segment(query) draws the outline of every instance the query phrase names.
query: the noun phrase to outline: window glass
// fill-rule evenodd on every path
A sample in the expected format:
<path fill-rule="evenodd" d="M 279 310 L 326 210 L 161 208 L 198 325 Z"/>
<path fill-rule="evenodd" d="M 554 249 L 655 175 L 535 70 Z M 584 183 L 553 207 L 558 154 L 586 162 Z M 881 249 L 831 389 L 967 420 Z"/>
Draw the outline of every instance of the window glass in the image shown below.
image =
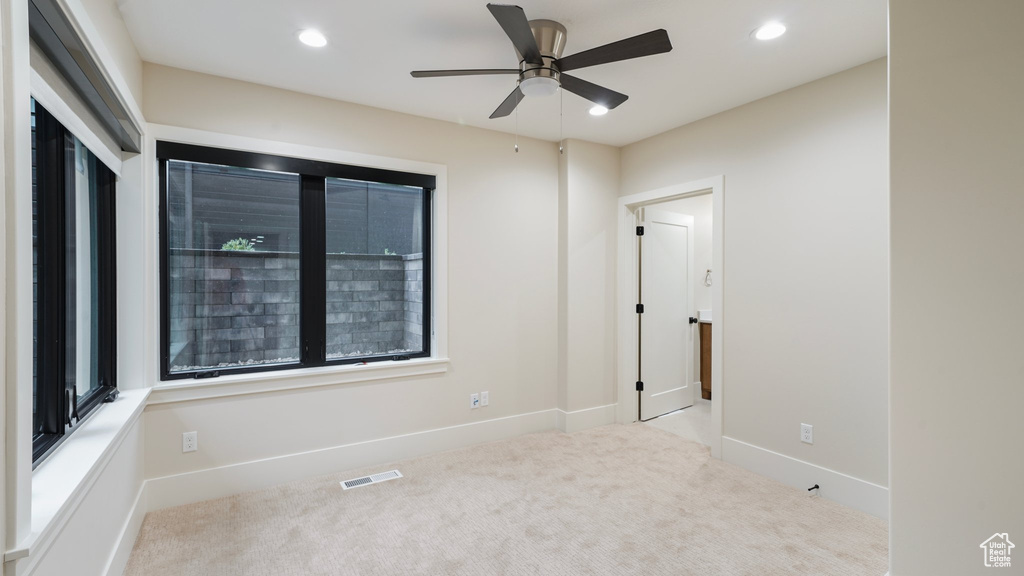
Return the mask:
<path fill-rule="evenodd" d="M 67 181 L 65 200 L 65 324 L 65 371 L 68 387 L 75 390 L 80 398 L 99 388 L 99 312 L 98 308 L 99 294 L 98 281 L 97 158 L 75 136 L 67 135 L 66 139 Z"/>
<path fill-rule="evenodd" d="M 257 365 L 290 363 L 299 361 L 299 208 L 300 176 L 293 174 L 181 161 L 167 161 L 167 293 L 169 301 L 170 349 L 167 353 L 170 373 Z"/>
<path fill-rule="evenodd" d="M 42 429 L 42 424 L 38 407 L 38 372 L 37 368 L 39 351 L 39 285 L 39 240 L 38 236 L 39 226 L 38 179 L 38 164 L 36 141 L 36 103 L 33 97 L 30 104 L 31 116 L 32 175 L 32 246 L 33 268 L 33 404 L 33 428 L 34 434 Z"/>
<path fill-rule="evenodd" d="M 116 393 L 116 331 L 114 221 L 115 176 L 73 135 L 33 99 L 31 103 L 32 118 L 33 356 L 33 463 L 41 461 L 96 408 Z"/>
<path fill-rule="evenodd" d="M 327 359 L 382 355 L 404 355 L 423 351 L 423 224 L 424 190 L 419 188 L 328 178 L 326 182 L 326 287 Z"/>

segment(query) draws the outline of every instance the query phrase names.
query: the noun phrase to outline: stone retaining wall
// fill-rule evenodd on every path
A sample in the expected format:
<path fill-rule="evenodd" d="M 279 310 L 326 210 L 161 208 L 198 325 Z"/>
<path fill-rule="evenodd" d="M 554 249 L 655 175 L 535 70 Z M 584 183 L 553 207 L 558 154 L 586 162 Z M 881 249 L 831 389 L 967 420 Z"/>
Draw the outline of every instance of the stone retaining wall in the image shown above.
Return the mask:
<path fill-rule="evenodd" d="M 299 358 L 299 254 L 289 252 L 236 252 L 216 250 L 174 250 L 170 255 L 170 281 L 171 371 L 249 364 L 295 361 Z M 327 254 L 327 353 L 329 359 L 348 356 L 420 351 L 422 347 L 422 256 Z"/>

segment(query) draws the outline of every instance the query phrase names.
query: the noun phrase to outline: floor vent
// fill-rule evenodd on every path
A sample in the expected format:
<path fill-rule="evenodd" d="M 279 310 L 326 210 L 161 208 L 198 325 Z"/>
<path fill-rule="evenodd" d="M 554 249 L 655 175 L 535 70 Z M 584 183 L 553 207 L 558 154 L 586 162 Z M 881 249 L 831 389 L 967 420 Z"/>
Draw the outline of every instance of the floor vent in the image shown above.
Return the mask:
<path fill-rule="evenodd" d="M 346 490 L 372 484 L 379 483 L 402 477 L 402 474 L 397 470 L 393 470 L 341 482 L 343 489 Z"/>

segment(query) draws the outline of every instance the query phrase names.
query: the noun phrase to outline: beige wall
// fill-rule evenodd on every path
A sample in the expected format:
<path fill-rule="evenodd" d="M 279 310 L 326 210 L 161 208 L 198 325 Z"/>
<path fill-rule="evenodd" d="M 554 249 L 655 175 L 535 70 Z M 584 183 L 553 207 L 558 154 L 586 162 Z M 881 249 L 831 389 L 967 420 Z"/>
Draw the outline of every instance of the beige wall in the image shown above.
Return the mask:
<path fill-rule="evenodd" d="M 886 62 L 881 59 L 624 147 L 622 154 L 622 194 L 631 194 L 724 174 L 724 271 L 716 271 L 715 279 L 724 285 L 724 317 L 724 432 L 726 436 L 880 485 L 887 484 L 887 371 L 888 179 Z M 812 446 L 799 441 L 800 423 L 814 424 L 815 442 Z"/>
<path fill-rule="evenodd" d="M 143 64 L 125 24 L 116 0 L 64 0 L 71 10 L 80 14 L 79 7 L 83 8 L 86 16 L 97 34 L 90 37 L 90 41 L 96 45 L 103 52 L 100 56 L 109 57 L 103 63 L 107 70 L 116 74 L 124 81 L 124 86 L 135 100 L 136 105 L 142 106 L 142 72 Z"/>
<path fill-rule="evenodd" d="M 144 112 L 149 122 L 446 165 L 448 169 L 449 342 L 450 370 L 445 376 L 379 382 L 157 406 L 146 410 L 146 475 L 154 477 L 418 431 L 555 408 L 557 384 L 557 300 L 558 145 L 520 137 L 520 153 L 513 153 L 513 136 L 164 67 L 145 64 Z M 202 446 L 197 454 L 181 454 L 180 433 L 199 430 Z M 469 393 L 489 390 L 491 406 L 470 411 Z"/>
<path fill-rule="evenodd" d="M 1024 572 L 1024 461 L 1020 458 L 1024 436 L 1024 331 L 1024 305 L 1021 296 L 1024 279 L 1024 68 L 1023 3 L 1018 0 L 989 0 L 981 3 L 945 0 L 894 0 L 890 3 L 891 223 L 892 252 L 891 309 L 891 576 L 971 575 Z M 980 544 L 997 532 L 1007 532 L 1016 545 L 1011 569 L 984 569 Z"/>
<path fill-rule="evenodd" d="M 615 315 L 617 240 L 617 206 L 620 152 L 618 148 L 576 140 L 567 140 L 564 146 L 564 157 L 561 168 L 563 183 L 560 187 L 560 251 L 562 264 L 559 269 L 564 285 L 560 315 L 564 317 L 562 353 L 559 360 L 564 364 L 564 398 L 560 398 L 560 408 L 569 412 L 615 403 L 616 346 Z"/>

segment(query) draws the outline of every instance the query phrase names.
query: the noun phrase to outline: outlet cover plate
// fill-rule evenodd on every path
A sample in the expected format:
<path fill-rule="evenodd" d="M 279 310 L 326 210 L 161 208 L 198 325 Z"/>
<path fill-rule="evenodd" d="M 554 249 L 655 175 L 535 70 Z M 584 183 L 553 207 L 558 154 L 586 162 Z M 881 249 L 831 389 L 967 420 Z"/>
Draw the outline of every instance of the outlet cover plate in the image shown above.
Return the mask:
<path fill-rule="evenodd" d="M 470 408 L 473 409 L 479 408 L 480 404 L 480 398 L 478 393 L 472 393 L 470 396 Z"/>
<path fill-rule="evenodd" d="M 481 391 L 480 404 L 482 406 L 488 406 L 489 404 L 489 392 L 487 391 L 483 391 L 482 393 Z"/>
<path fill-rule="evenodd" d="M 184 453 L 197 451 L 198 447 L 198 435 L 196 431 L 186 432 L 182 434 L 182 452 Z"/>
<path fill-rule="evenodd" d="M 804 424 L 802 423 L 800 428 L 801 432 L 800 438 L 803 443 L 813 444 L 813 426 L 809 424 Z"/>

